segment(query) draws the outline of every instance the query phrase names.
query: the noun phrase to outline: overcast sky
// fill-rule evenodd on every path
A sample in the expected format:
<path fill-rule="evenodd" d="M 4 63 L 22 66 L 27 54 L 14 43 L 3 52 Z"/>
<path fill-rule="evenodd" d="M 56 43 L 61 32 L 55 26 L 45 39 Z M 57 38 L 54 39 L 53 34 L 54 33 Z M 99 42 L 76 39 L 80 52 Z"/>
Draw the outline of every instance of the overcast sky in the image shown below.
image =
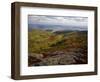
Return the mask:
<path fill-rule="evenodd" d="M 57 25 L 70 26 L 76 26 L 80 28 L 80 27 L 86 29 L 87 29 L 88 19 L 87 17 L 83 17 L 69 16 L 47 16 L 43 15 L 45 16 L 39 15 L 28 15 L 28 24 L 40 24 L 44 25 L 42 24 L 53 25 Z"/>

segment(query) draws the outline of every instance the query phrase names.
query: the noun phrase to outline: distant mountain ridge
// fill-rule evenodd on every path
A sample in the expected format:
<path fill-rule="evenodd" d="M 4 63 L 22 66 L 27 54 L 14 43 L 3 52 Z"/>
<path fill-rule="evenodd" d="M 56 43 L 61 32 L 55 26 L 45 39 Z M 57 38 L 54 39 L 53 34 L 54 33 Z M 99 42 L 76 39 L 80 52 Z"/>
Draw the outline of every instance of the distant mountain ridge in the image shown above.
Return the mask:
<path fill-rule="evenodd" d="M 65 25 L 67 26 L 63 25 L 55 25 L 41 24 L 28 24 L 28 31 L 32 31 L 30 30 L 35 29 L 47 30 L 51 30 L 55 32 L 56 31 L 60 31 L 69 30 L 73 30 L 71 31 L 75 30 L 82 31 L 87 31 L 87 27 L 83 26 L 82 27 L 78 26 L 69 26 Z"/>

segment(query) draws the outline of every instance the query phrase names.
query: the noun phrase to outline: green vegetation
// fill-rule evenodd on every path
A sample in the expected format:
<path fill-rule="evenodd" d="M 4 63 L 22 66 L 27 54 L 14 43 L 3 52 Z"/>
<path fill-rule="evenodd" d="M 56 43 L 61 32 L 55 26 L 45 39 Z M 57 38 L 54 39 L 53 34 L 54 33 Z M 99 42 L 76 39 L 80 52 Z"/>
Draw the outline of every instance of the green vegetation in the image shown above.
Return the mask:
<path fill-rule="evenodd" d="M 28 46 L 29 60 L 28 58 L 29 62 L 29 66 L 35 65 L 39 66 L 37 65 L 50 65 L 65 64 L 69 64 L 73 63 L 71 64 L 78 63 L 76 64 L 83 63 L 87 63 L 87 32 L 85 31 L 74 31 L 57 33 L 57 32 L 55 33 L 51 31 L 37 30 L 35 29 L 29 32 L 28 33 Z M 81 56 L 82 58 L 83 59 L 79 59 Z M 62 58 L 61 56 L 62 54 Z M 78 58 L 76 57 L 80 57 Z M 78 55 L 79 54 L 81 55 Z M 64 63 L 61 63 L 62 62 Z M 68 63 L 69 62 L 71 63 Z"/>
<path fill-rule="evenodd" d="M 31 32 L 29 32 L 28 37 L 28 45 L 29 53 L 40 53 L 46 50 L 46 49 L 50 49 L 51 47 L 49 46 L 54 45 L 55 45 L 55 44 L 63 39 L 63 35 L 56 35 L 51 32 L 49 32 L 41 30 L 34 30 Z"/>

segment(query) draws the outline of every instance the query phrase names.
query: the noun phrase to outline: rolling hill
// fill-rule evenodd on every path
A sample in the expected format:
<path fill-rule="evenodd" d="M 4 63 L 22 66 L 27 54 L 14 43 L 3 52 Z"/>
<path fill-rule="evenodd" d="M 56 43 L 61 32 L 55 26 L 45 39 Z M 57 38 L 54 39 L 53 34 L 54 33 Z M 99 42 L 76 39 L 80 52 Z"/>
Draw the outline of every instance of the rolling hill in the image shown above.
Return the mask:
<path fill-rule="evenodd" d="M 58 31 L 54 32 L 45 30 L 41 30 L 33 29 L 33 30 L 28 32 L 28 65 L 31 66 L 37 66 L 54 65 L 58 65 L 75 64 L 86 64 L 87 62 L 87 31 Z"/>

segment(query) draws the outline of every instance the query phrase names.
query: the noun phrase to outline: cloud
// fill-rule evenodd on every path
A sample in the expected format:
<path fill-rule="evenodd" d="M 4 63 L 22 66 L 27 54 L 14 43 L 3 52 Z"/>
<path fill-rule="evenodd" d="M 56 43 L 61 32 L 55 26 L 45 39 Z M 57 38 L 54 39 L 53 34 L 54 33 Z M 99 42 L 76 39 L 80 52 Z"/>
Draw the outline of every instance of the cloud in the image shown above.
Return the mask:
<path fill-rule="evenodd" d="M 70 26 L 68 25 L 75 26 L 87 26 L 88 20 L 88 18 L 87 17 L 83 17 L 69 16 L 47 16 L 43 15 L 45 16 L 39 15 L 29 15 L 28 18 L 28 23 L 30 24 L 34 24 L 32 23 L 36 24 L 34 23 L 39 24 L 49 24 L 54 25 L 52 24 L 57 25 L 65 25 Z"/>

